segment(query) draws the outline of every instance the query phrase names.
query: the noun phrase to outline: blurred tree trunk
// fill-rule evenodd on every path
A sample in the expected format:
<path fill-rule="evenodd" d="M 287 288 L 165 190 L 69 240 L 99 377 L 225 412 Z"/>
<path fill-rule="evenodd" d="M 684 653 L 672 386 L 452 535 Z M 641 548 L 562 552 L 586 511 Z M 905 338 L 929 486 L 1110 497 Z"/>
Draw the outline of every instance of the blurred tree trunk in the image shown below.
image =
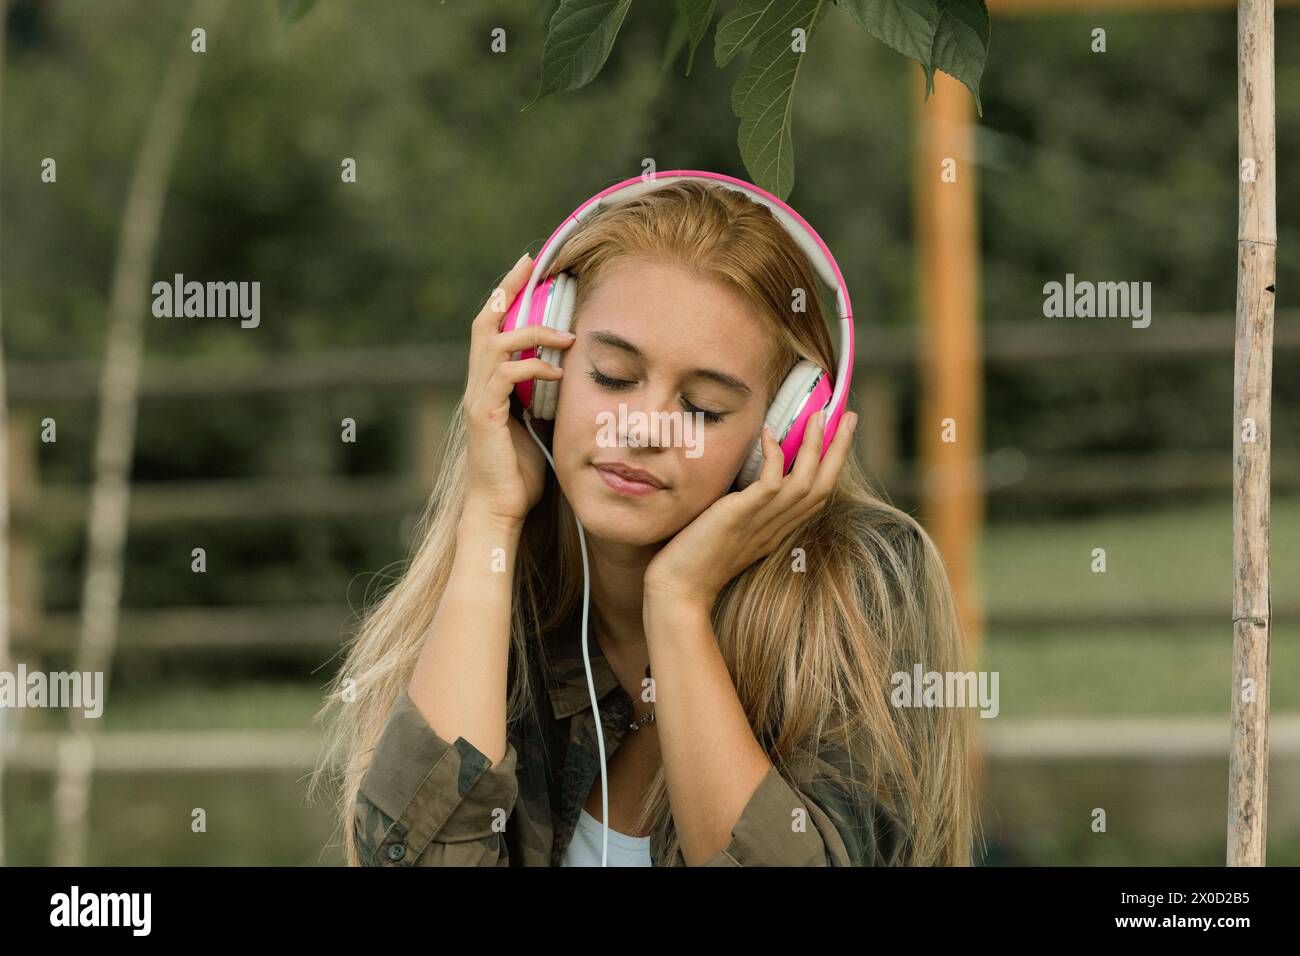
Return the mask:
<path fill-rule="evenodd" d="M 123 216 L 108 305 L 105 354 L 101 373 L 99 419 L 94 450 L 93 481 L 87 525 L 87 546 L 76 669 L 82 672 L 103 672 L 106 701 L 119 621 L 130 489 L 129 483 L 138 407 L 138 385 L 150 277 L 170 176 L 180 137 L 193 102 L 203 58 L 212 54 L 211 39 L 226 0 L 196 0 L 182 22 L 182 32 L 166 70 L 158 98 L 145 128 Z M 55 824 L 53 864 L 78 867 L 85 862 L 94 753 L 89 741 L 98 722 L 74 708 L 70 713 L 71 733 L 59 751 L 55 798 Z M 199 26 L 208 31 L 208 53 L 191 52 L 191 30 Z"/>

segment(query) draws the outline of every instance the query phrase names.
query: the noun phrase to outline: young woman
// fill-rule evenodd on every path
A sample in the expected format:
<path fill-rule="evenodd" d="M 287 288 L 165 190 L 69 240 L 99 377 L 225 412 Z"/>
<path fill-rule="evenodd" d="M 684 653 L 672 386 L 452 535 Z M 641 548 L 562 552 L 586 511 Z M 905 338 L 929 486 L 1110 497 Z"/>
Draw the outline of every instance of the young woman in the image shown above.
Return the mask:
<path fill-rule="evenodd" d="M 602 805 L 595 727 L 582 656 L 583 557 L 574 519 L 581 521 L 590 558 L 591 637 L 588 646 L 606 751 L 611 865 L 970 865 L 974 825 L 969 708 L 891 706 L 892 674 L 965 671 L 957 613 L 940 556 L 919 523 L 874 493 L 850 448 L 856 415 L 848 413 L 822 457 L 823 423 L 810 423 L 790 474 L 763 418 L 785 375 L 801 359 L 837 368 L 818 295 L 815 274 L 805 253 L 765 205 L 706 180 L 682 179 L 614 203 L 581 224 L 546 271 L 578 278 L 573 339 L 537 325 L 501 332 L 502 316 L 533 270 L 525 254 L 473 322 L 467 382 L 407 571 L 366 616 L 321 714 L 334 716 L 331 755 L 337 758 L 348 862 L 370 865 L 600 865 Z M 563 380 L 548 436 L 554 471 L 510 406 L 517 382 Z M 627 432 L 636 413 L 677 412 L 703 424 L 698 450 Z M 764 464 L 756 482 L 731 491 L 761 429 Z M 538 346 L 563 350 L 562 366 L 511 355 Z M 602 421 L 623 430 L 612 448 Z"/>

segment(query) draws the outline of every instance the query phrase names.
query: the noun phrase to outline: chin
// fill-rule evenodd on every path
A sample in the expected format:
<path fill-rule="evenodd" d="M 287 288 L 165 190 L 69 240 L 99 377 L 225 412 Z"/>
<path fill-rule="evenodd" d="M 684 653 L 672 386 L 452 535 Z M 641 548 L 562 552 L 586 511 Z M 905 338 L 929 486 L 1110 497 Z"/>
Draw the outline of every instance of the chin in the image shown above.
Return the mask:
<path fill-rule="evenodd" d="M 587 536 L 608 542 L 633 546 L 645 546 L 657 543 L 669 536 L 662 519 L 658 516 L 629 514 L 626 508 L 587 501 L 583 508 L 574 508 Z"/>

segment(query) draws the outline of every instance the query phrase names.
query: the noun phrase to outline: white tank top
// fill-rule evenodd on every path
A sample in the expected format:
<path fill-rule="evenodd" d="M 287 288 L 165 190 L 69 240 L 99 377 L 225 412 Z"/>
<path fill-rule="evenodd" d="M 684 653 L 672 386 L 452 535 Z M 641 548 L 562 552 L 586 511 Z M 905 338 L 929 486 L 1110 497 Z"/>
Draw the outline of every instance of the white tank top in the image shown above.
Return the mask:
<path fill-rule="evenodd" d="M 603 824 L 582 808 L 572 839 L 566 849 L 561 865 L 566 867 L 587 866 L 601 866 Z M 607 866 L 653 866 L 650 851 L 651 837 L 635 837 L 610 829 L 608 835 Z"/>

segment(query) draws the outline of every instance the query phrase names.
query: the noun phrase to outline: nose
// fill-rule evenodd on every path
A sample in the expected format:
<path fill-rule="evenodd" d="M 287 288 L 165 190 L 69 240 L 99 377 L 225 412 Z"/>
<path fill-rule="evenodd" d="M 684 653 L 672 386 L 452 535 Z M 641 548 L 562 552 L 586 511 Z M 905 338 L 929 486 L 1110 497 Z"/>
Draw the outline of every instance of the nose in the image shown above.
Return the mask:
<path fill-rule="evenodd" d="M 619 416 L 625 442 L 629 447 L 650 448 L 672 447 L 675 431 L 672 412 L 679 409 L 676 403 L 675 390 L 666 389 L 661 391 L 647 391 L 645 402 L 625 402 L 626 412 Z"/>

